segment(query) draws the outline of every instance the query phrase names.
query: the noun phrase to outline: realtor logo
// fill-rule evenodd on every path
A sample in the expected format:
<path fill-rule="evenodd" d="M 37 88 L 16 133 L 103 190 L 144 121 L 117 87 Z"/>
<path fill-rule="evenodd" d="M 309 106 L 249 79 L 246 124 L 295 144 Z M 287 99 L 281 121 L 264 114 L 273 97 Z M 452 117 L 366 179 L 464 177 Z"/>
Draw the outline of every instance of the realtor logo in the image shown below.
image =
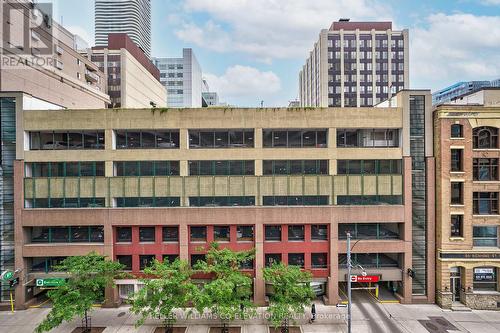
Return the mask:
<path fill-rule="evenodd" d="M 3 24 L 2 39 L 2 55 L 6 56 L 15 55 L 44 56 L 53 54 L 54 48 L 53 44 L 52 21 L 52 4 L 48 3 L 20 2 L 8 0 L 2 2 L 3 21 L 7 24 Z"/>

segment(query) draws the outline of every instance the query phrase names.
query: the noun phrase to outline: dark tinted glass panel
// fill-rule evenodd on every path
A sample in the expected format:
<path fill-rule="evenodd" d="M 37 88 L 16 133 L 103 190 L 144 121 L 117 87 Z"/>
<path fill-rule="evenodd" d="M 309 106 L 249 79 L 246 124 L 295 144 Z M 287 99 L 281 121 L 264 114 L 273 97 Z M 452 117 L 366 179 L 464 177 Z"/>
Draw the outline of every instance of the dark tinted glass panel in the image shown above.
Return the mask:
<path fill-rule="evenodd" d="M 142 242 L 154 242 L 155 240 L 155 227 L 140 227 L 139 230 L 139 241 Z"/>
<path fill-rule="evenodd" d="M 328 267 L 327 258 L 327 253 L 312 253 L 311 256 L 311 264 L 312 268 L 326 268 Z"/>
<path fill-rule="evenodd" d="M 116 234 L 117 242 L 131 242 L 132 240 L 132 231 L 131 227 L 117 227 L 116 230 Z"/>
<path fill-rule="evenodd" d="M 281 241 L 281 226 L 265 226 L 265 240 L 268 241 Z"/>
<path fill-rule="evenodd" d="M 265 254 L 265 263 L 266 267 L 269 267 L 273 265 L 281 262 L 281 254 Z"/>
<path fill-rule="evenodd" d="M 162 237 L 164 242 L 178 242 L 179 240 L 179 228 L 176 226 L 172 226 L 174 227 L 163 227 L 162 232 Z"/>
<path fill-rule="evenodd" d="M 289 253 L 288 256 L 288 265 L 292 265 L 301 267 L 302 269 L 304 266 L 304 254 L 302 253 Z"/>
<path fill-rule="evenodd" d="M 228 226 L 214 226 L 214 240 L 217 241 L 230 241 L 230 227 Z"/>
<path fill-rule="evenodd" d="M 117 255 L 117 261 L 124 266 L 123 270 L 130 271 L 132 270 L 132 256 L 130 255 Z"/>
<path fill-rule="evenodd" d="M 328 238 L 328 226 L 326 225 L 311 225 L 311 239 L 314 240 L 327 240 Z"/>
<path fill-rule="evenodd" d="M 237 237 L 238 241 L 253 241 L 254 237 L 254 227 L 252 226 L 237 226 Z"/>
<path fill-rule="evenodd" d="M 155 255 L 140 255 L 139 258 L 139 266 L 140 270 L 144 270 L 144 269 L 152 264 L 154 259 L 155 259 Z"/>
<path fill-rule="evenodd" d="M 204 226 L 199 226 L 201 227 L 195 226 L 191 226 L 190 229 L 190 240 L 193 241 L 206 241 L 207 231 L 206 227 Z"/>

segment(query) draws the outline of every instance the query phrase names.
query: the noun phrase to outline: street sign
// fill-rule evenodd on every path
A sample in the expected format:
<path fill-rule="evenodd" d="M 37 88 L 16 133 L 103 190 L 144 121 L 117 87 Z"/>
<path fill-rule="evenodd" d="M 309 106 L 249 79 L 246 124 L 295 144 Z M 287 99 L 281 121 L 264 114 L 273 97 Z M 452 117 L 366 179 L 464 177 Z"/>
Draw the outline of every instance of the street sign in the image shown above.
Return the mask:
<path fill-rule="evenodd" d="M 10 271 L 4 271 L 0 276 L 0 280 L 4 281 L 8 281 L 13 279 L 14 276 L 14 272 Z"/>
<path fill-rule="evenodd" d="M 366 275 L 368 276 L 358 275 L 351 275 L 351 282 L 356 282 L 367 283 L 372 282 L 374 283 L 379 281 L 379 276 L 372 276 Z"/>
<path fill-rule="evenodd" d="M 36 279 L 36 286 L 39 287 L 58 287 L 64 285 L 66 281 L 65 282 L 65 278 L 46 278 L 44 279 Z"/>
<path fill-rule="evenodd" d="M 337 304 L 336 307 L 339 308 L 346 308 L 347 306 L 347 304 Z"/>

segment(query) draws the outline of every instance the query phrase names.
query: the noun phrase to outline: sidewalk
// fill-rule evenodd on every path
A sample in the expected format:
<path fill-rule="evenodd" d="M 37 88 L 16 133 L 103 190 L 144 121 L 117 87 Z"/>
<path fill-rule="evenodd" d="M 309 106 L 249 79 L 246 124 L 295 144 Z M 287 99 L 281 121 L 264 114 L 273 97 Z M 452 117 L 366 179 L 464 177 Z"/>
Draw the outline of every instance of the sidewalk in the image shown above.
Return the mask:
<path fill-rule="evenodd" d="M 369 333 L 374 332 L 397 332 L 428 333 L 433 332 L 426 328 L 427 322 L 434 326 L 438 317 L 437 323 L 445 321 L 457 328 L 459 332 L 495 333 L 500 332 L 500 312 L 490 311 L 455 312 L 444 310 L 434 305 L 412 305 L 369 303 L 353 304 L 352 321 L 353 332 Z M 161 321 L 149 320 L 142 326 L 136 329 L 134 325 L 137 317 L 128 313 L 128 307 L 122 307 L 111 309 L 105 309 L 97 308 L 91 312 L 93 326 L 107 327 L 103 333 L 153 333 L 156 326 L 161 326 Z M 346 309 L 329 306 L 316 305 L 317 319 L 314 324 L 307 324 L 309 316 L 298 321 L 303 333 L 323 333 L 346 332 Z M 43 319 L 50 310 L 45 307 L 14 312 L 0 312 L 0 333 L 31 333 L 39 322 Z M 234 321 L 230 326 L 242 326 L 241 333 L 267 333 L 269 324 L 264 314 L 266 308 L 258 308 L 259 318 L 246 321 Z M 182 319 L 177 322 L 175 326 L 188 326 L 187 333 L 207 333 L 210 326 L 220 326 L 220 321 L 207 318 L 196 318 Z M 65 323 L 50 333 L 69 333 L 80 324 L 80 320 L 76 320 L 70 323 Z M 306 316 L 310 315 L 307 308 Z M 458 331 L 447 331 L 450 333 Z"/>

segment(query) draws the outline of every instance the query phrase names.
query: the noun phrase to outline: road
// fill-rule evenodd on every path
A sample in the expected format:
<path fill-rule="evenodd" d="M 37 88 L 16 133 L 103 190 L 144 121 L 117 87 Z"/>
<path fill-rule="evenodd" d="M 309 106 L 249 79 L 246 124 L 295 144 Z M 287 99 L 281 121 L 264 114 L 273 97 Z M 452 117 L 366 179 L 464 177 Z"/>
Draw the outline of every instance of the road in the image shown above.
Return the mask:
<path fill-rule="evenodd" d="M 376 333 L 383 333 L 390 332 L 395 333 L 406 332 L 406 331 L 385 308 L 383 304 L 378 303 L 366 290 L 352 290 L 353 306 L 353 321 L 355 322 L 362 321 L 362 318 L 355 318 L 356 314 L 361 314 L 366 321 L 366 324 L 371 328 L 371 332 Z"/>

